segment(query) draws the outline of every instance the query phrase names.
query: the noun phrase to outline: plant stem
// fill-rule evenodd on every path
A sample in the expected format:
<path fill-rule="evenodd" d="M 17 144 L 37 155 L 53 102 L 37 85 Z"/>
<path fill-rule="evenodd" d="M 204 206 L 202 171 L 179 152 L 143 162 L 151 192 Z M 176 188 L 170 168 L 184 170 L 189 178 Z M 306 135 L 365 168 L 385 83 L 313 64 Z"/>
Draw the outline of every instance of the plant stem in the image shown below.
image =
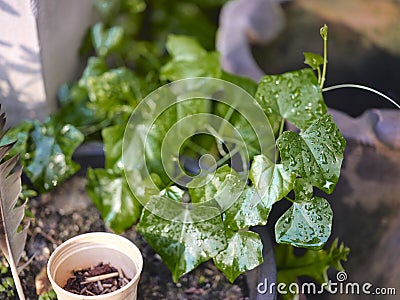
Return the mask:
<path fill-rule="evenodd" d="M 322 92 L 325 92 L 337 89 L 346 88 L 354 88 L 366 90 L 370 92 L 374 93 L 382 97 L 390 102 L 398 108 L 400 109 L 400 105 L 392 99 L 384 94 L 372 88 L 366 86 L 355 84 L 341 84 L 337 85 L 329 87 L 322 89 Z"/>
<path fill-rule="evenodd" d="M 322 74 L 321 78 L 320 87 L 322 89 L 324 85 L 326 73 L 327 67 L 327 38 L 323 38 L 324 42 L 324 60 Z"/>
<path fill-rule="evenodd" d="M 293 203 L 295 203 L 295 201 L 289 197 L 287 196 L 284 197 L 284 198 L 289 201 Z"/>
<path fill-rule="evenodd" d="M 284 128 L 285 120 L 286 119 L 282 118 L 280 125 L 278 136 L 279 137 L 282 133 Z M 279 150 L 276 146 L 275 157 L 275 163 L 277 163 L 279 158 Z"/>

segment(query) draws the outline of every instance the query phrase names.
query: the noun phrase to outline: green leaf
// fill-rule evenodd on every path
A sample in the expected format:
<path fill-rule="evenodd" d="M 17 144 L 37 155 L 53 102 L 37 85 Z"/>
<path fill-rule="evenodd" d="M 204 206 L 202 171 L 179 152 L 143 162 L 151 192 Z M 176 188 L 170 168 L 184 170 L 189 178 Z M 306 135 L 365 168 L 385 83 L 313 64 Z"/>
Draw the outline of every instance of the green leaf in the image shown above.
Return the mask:
<path fill-rule="evenodd" d="M 141 206 L 132 193 L 128 184 L 124 176 L 120 174 L 115 173 L 110 170 L 100 169 L 93 169 L 89 168 L 87 171 L 87 177 L 88 181 L 86 187 L 86 191 L 101 214 L 102 218 L 110 228 L 117 232 L 121 232 L 129 228 L 139 219 L 141 212 Z"/>
<path fill-rule="evenodd" d="M 102 136 L 104 145 L 105 159 L 105 169 L 112 169 L 115 171 L 123 169 L 122 154 L 122 150 L 123 138 L 126 126 L 120 125 L 113 126 L 107 127 L 102 130 Z"/>
<path fill-rule="evenodd" d="M 297 201 L 301 202 L 302 201 L 307 201 L 312 198 L 313 192 L 313 187 L 307 181 L 302 178 L 296 178 L 295 182 L 294 183 L 294 189 L 296 200 Z"/>
<path fill-rule="evenodd" d="M 84 70 L 82 76 L 79 81 L 79 85 L 85 87 L 87 84 L 87 79 L 94 76 L 98 76 L 108 71 L 108 68 L 104 58 L 100 57 L 90 57 L 87 62 L 86 68 Z"/>
<path fill-rule="evenodd" d="M 42 124 L 38 121 L 35 120 L 31 121 L 25 121 L 8 132 L 2 141 L 2 143 L 19 139 L 15 149 L 21 153 L 20 162 L 24 167 L 24 171 L 39 192 L 45 192 L 51 190 L 79 170 L 79 165 L 72 161 L 71 157 L 76 148 L 83 142 L 84 138 L 83 134 L 72 125 L 59 125 L 55 128 L 51 123 Z"/>
<path fill-rule="evenodd" d="M 251 95 L 254 96 L 257 90 L 257 83 L 251 79 L 246 77 L 238 76 L 238 75 L 222 71 L 221 78 L 223 80 L 225 80 L 234 84 L 238 86 L 243 89 Z"/>
<path fill-rule="evenodd" d="M 258 234 L 257 233 L 248 231 L 244 232 L 229 232 L 227 234 L 227 241 L 228 245 L 226 249 L 219 253 L 214 259 L 215 264 L 219 270 L 221 270 L 230 281 L 232 283 L 241 274 L 256 267 L 261 264 L 263 260 L 262 253 L 263 245 Z"/>
<path fill-rule="evenodd" d="M 302 177 L 314 186 L 319 188 L 327 193 L 332 193 L 338 180 L 346 142 L 332 119 L 331 115 L 325 115 L 317 120 L 308 128 L 303 132 L 299 134 L 290 131 L 285 132 L 278 138 L 277 143 L 281 155 L 281 159 L 285 169 Z"/>
<path fill-rule="evenodd" d="M 92 38 L 93 44 L 97 54 L 102 57 L 106 56 L 111 52 L 119 48 L 122 43 L 124 35 L 124 31 L 122 27 L 118 26 L 115 26 L 105 30 L 103 23 L 96 23 L 92 28 Z"/>
<path fill-rule="evenodd" d="M 9 129 L 6 133 L 0 140 L 0 147 L 11 143 L 15 143 L 8 153 L 7 157 L 10 157 L 19 154 L 22 159 L 29 159 L 30 157 L 28 147 L 29 134 L 33 130 L 34 126 L 34 121 L 29 120 L 25 120 L 17 125 Z"/>
<path fill-rule="evenodd" d="M 200 46 L 200 44 L 193 38 L 182 36 L 170 35 L 167 40 L 167 49 L 173 59 L 163 66 L 160 71 L 160 76 L 161 80 L 168 80 L 172 81 L 192 77 L 220 77 L 221 73 L 221 70 L 219 58 L 219 53 L 215 52 L 208 52 Z"/>
<path fill-rule="evenodd" d="M 250 170 L 249 178 L 250 178 L 257 192 L 267 207 L 272 207 L 273 204 L 281 199 L 289 193 L 293 188 L 293 184 L 295 179 L 295 175 L 285 170 L 282 164 L 275 164 L 264 155 L 259 155 L 254 157 Z"/>
<path fill-rule="evenodd" d="M 342 243 L 338 246 L 338 239 L 335 239 L 328 249 L 314 250 L 307 249 L 304 255 L 300 256 L 295 255 L 293 246 L 278 244 L 275 249 L 275 256 L 278 274 L 278 283 L 285 283 L 287 288 L 292 283 L 296 282 L 298 277 L 303 276 L 310 277 L 320 284 L 328 282 L 327 270 L 332 267 L 339 271 L 344 271 L 340 261 L 346 261 L 349 253 L 350 249 Z M 287 296 L 291 295 L 289 290 Z"/>
<path fill-rule="evenodd" d="M 172 57 L 176 60 L 195 60 L 207 54 L 207 51 L 198 43 L 196 39 L 187 36 L 175 35 L 169 35 L 167 40 L 166 45 L 167 50 Z"/>
<path fill-rule="evenodd" d="M 166 220 L 155 215 L 144 209 L 137 229 L 147 242 L 161 257 L 172 273 L 173 282 L 177 282 L 180 277 L 194 269 L 201 263 L 206 261 L 214 257 L 226 247 L 225 234 L 223 224 L 220 216 L 215 217 L 202 222 L 191 222 L 191 216 L 188 210 L 185 211 L 185 215 L 182 216 L 182 222 L 174 222 Z"/>
<path fill-rule="evenodd" d="M 313 249 L 320 249 L 327 241 L 331 233 L 332 220 L 333 214 L 328 201 L 322 198 L 314 197 L 308 201 L 295 202 L 278 220 L 275 226 L 276 241 L 279 243 L 290 244 L 297 247 L 301 247 Z"/>
<path fill-rule="evenodd" d="M 310 52 L 303 52 L 305 59 L 304 63 L 310 66 L 313 70 L 317 70 L 318 69 L 321 64 L 322 66 L 324 62 L 324 58 L 321 55 Z"/>
<path fill-rule="evenodd" d="M 73 86 L 63 85 L 59 91 L 59 98 L 62 105 L 58 111 L 51 115 L 47 123 L 49 127 L 57 127 L 61 124 L 70 124 L 74 126 L 82 132 L 86 136 L 98 131 L 103 127 L 107 126 L 111 121 L 106 119 L 106 112 L 99 109 L 93 109 L 88 106 L 90 106 L 88 94 L 86 88 L 75 83 Z"/>
<path fill-rule="evenodd" d="M 139 101 L 143 98 L 141 82 L 129 69 L 122 67 L 104 73 L 99 76 L 92 76 L 87 78 L 86 85 L 89 95 L 90 103 L 89 107 L 94 110 L 99 110 L 108 113 L 109 118 L 113 118 L 117 114 L 125 113 L 130 114 L 136 106 Z"/>
<path fill-rule="evenodd" d="M 266 225 L 269 213 L 272 207 L 272 204 L 268 203 L 260 198 L 258 194 L 253 187 L 246 187 L 241 195 L 233 204 L 229 209 L 225 211 L 224 216 L 225 216 L 224 221 L 225 226 L 231 230 L 239 230 L 248 228 L 252 226 L 261 225 Z"/>
<path fill-rule="evenodd" d="M 210 201 L 216 201 L 221 210 L 225 210 L 227 208 L 235 201 L 239 198 L 246 183 L 242 181 L 237 173 L 227 165 L 224 165 L 215 171 L 215 173 L 210 173 L 204 176 L 195 178 L 188 184 L 190 197 L 193 203 L 202 203 Z"/>
<path fill-rule="evenodd" d="M 298 127 L 303 130 L 310 126 L 314 120 L 324 115 L 327 110 L 318 81 L 313 71 L 307 68 L 278 75 L 270 75 L 263 77 L 259 85 L 255 97 L 257 101 L 268 115 L 274 114 L 283 117 Z"/>

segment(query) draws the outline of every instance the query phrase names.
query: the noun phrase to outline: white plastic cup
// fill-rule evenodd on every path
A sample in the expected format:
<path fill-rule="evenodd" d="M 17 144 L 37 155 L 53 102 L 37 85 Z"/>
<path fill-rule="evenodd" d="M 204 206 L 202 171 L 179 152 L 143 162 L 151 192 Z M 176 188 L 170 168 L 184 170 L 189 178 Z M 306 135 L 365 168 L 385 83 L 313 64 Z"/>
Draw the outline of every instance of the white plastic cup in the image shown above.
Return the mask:
<path fill-rule="evenodd" d="M 59 300 L 98 300 L 102 299 L 113 300 L 137 300 L 137 286 L 143 266 L 143 259 L 140 250 L 132 242 L 125 238 L 116 234 L 101 232 L 95 232 L 80 235 L 70 239 L 58 246 L 52 254 L 49 259 L 47 267 L 47 274 L 54 290 Z M 101 262 L 108 263 L 114 267 L 121 268 L 127 277 L 131 279 L 129 283 L 116 291 L 107 294 L 95 296 L 85 296 L 72 293 L 63 289 L 68 279 L 72 275 L 74 270 L 91 267 L 96 265 Z"/>

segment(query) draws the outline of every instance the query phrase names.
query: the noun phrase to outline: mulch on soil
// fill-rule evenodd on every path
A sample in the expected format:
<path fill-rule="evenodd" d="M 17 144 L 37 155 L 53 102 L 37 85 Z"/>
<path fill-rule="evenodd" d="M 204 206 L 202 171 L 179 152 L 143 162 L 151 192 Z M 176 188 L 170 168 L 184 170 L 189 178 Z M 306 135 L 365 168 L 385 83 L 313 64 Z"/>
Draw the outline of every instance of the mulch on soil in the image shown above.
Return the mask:
<path fill-rule="evenodd" d="M 101 295 L 113 292 L 121 288 L 129 283 L 130 279 L 126 277 L 122 270 L 116 268 L 108 264 L 100 263 L 92 267 L 74 271 L 72 276 L 68 279 L 66 285 L 62 288 L 75 294 L 88 296 Z"/>

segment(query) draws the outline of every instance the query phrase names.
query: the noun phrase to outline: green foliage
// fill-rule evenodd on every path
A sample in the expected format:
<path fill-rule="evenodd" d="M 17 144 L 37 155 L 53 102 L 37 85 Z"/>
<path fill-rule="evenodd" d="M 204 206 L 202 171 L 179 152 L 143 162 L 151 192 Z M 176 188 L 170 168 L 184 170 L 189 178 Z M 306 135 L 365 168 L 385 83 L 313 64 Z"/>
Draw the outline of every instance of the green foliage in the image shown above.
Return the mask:
<path fill-rule="evenodd" d="M 148 212 L 147 210 L 143 210 L 143 213 L 137 229 L 141 233 L 152 248 L 156 249 L 172 273 L 173 280 L 176 282 L 182 275 L 196 268 L 199 264 L 212 258 L 226 248 L 226 242 L 222 220 L 219 216 L 203 222 L 188 223 L 191 221 L 191 214 L 185 214 L 180 220 L 183 222 L 174 222 L 166 220 Z"/>
<path fill-rule="evenodd" d="M 331 116 L 327 114 L 317 119 L 304 131 L 299 134 L 294 132 L 285 132 L 278 138 L 277 143 L 285 170 L 300 176 L 313 185 L 328 193 L 332 193 L 338 180 L 345 146 L 346 143 L 339 130 L 333 121 Z"/>
<path fill-rule="evenodd" d="M 317 197 L 312 197 L 314 198 L 297 200 L 280 218 L 275 225 L 275 229 L 276 241 L 279 243 L 287 243 L 299 247 L 303 247 L 313 249 L 320 249 L 327 241 L 331 233 L 331 227 L 333 214 L 329 204 L 325 199 Z"/>
<path fill-rule="evenodd" d="M 25 172 L 37 190 L 43 193 L 50 190 L 68 178 L 77 171 L 79 170 L 79 165 L 72 161 L 71 157 L 75 149 L 82 143 L 84 138 L 83 134 L 72 125 L 51 126 L 47 123 L 43 124 L 35 120 L 30 121 L 25 121 L 9 130 L 1 141 L 3 145 L 17 140 L 16 147 L 10 150 L 10 155 L 20 154 L 20 162 L 23 166 Z"/>
<path fill-rule="evenodd" d="M 250 231 L 251 226 L 266 224 L 274 203 L 287 198 L 294 203 L 281 217 L 275 225 L 277 242 L 312 249 L 321 249 L 330 235 L 332 212 L 328 203 L 324 198 L 313 197 L 314 186 L 328 193 L 332 193 L 339 178 L 345 143 L 327 110 L 321 91 L 326 70 L 326 50 L 323 56 L 305 52 L 305 63 L 312 67 L 282 74 L 265 76 L 258 85 L 254 81 L 225 72 L 221 69 L 219 53 L 212 51 L 215 38 L 215 26 L 206 15 L 225 1 L 208 1 L 190 0 L 175 2 L 156 0 L 97 0 L 95 6 L 103 20 L 92 27 L 82 50 L 95 55 L 90 57 L 80 80 L 72 85 L 63 85 L 59 92 L 61 109 L 44 124 L 34 121 L 25 121 L 7 134 L 8 141 L 17 140 L 15 151 L 21 153 L 25 172 L 40 192 L 48 191 L 77 171 L 78 167 L 71 159 L 72 152 L 85 139 L 102 138 L 106 155 L 105 169 L 89 169 L 87 173 L 87 191 L 108 226 L 119 233 L 138 222 L 138 230 L 171 270 L 174 282 L 210 258 L 232 283 L 240 274 L 262 263 L 262 244 L 259 235 Z M 274 162 L 262 154 L 252 125 L 238 112 L 223 104 L 210 101 L 184 101 L 164 111 L 153 125 L 146 139 L 142 128 L 133 128 L 134 135 L 127 146 L 137 152 L 129 158 L 131 167 L 142 162 L 137 158 L 145 155 L 150 177 L 137 176 L 136 184 L 140 186 L 149 205 L 164 205 L 156 201 L 163 195 L 179 205 L 189 198 L 193 205 L 203 205 L 203 216 L 215 216 L 203 222 L 190 222 L 202 217 L 188 212 L 174 217 L 181 222 L 165 220 L 142 207 L 134 196 L 125 177 L 129 170 L 122 163 L 122 148 L 124 131 L 129 117 L 133 110 L 147 94 L 169 81 L 198 76 L 216 77 L 234 83 L 254 97 L 268 119 L 276 137 L 277 154 Z M 188 192 L 176 186 L 167 175 L 161 161 L 161 146 L 168 131 L 179 119 L 199 113 L 215 114 L 231 123 L 240 134 L 248 148 L 250 163 L 249 178 L 231 168 L 231 161 L 224 156 L 224 147 L 229 143 L 204 136 L 195 136 L 184 142 L 180 155 L 196 159 L 205 151 L 218 161 L 215 176 L 207 175 L 191 181 Z M 280 280 L 294 280 L 299 274 L 325 280 L 326 266 L 338 264 L 348 254 L 344 249 L 336 251 L 336 245 L 327 252 L 310 250 L 302 258 L 295 257 L 286 245 L 280 245 L 277 257 L 281 270 Z M 301 132 L 283 132 L 284 121 L 292 122 Z M 193 124 L 179 129 L 176 134 L 185 136 L 185 132 L 193 132 L 194 127 L 206 124 Z M 297 265 L 307 271 L 287 274 L 285 270 Z M 311 258 L 321 262 L 309 271 L 306 264 Z M 293 189 L 296 196 L 294 201 L 286 197 Z M 325 26 L 321 31 L 324 42 L 328 39 Z M 287 265 L 283 264 L 282 254 L 287 254 Z M 152 180 L 156 182 L 157 189 L 148 183 Z M 148 36 L 151 41 L 139 39 L 144 35 Z M 234 204 L 229 200 L 238 196 Z M 147 146 L 140 154 L 141 145 Z M 206 204 L 211 199 L 217 203 Z M 160 207 L 166 211 L 171 208 Z"/>
<path fill-rule="evenodd" d="M 323 99 L 321 89 L 319 88 L 318 81 L 314 73 L 311 69 L 301 69 L 303 70 L 294 71 L 278 75 L 269 75 L 262 78 L 255 96 L 257 101 L 264 109 L 267 115 L 277 115 L 291 122 L 299 128 L 303 130 L 309 127 L 314 120 L 326 114 L 327 109 Z"/>
<path fill-rule="evenodd" d="M 0 295 L 2 295 L 8 298 L 12 297 L 16 294 L 14 293 L 15 287 L 14 282 L 12 277 L 3 277 L 5 278 L 1 278 L 0 287 Z"/>
<path fill-rule="evenodd" d="M 191 38 L 183 36 L 169 35 L 166 46 L 168 51 L 172 57 L 172 60 L 162 67 L 160 77 L 164 80 L 168 80 L 172 81 L 190 77 L 218 77 L 221 75 L 221 71 L 219 59 L 219 54 L 216 52 L 208 52 L 203 48 L 200 45 L 197 41 Z"/>
<path fill-rule="evenodd" d="M 262 243 L 258 234 L 247 231 L 245 232 L 227 232 L 227 247 L 217 255 L 214 259 L 217 268 L 221 270 L 232 283 L 238 276 L 248 270 L 256 267 L 262 263 Z"/>
<path fill-rule="evenodd" d="M 121 232 L 135 223 L 139 218 L 141 211 L 141 206 L 134 196 L 124 176 L 115 173 L 110 170 L 100 169 L 87 169 L 87 175 L 88 181 L 86 189 L 93 202 L 101 213 L 102 217 L 107 225 L 117 232 Z"/>
<path fill-rule="evenodd" d="M 38 300 L 56 300 L 57 298 L 57 296 L 54 290 L 52 288 L 51 290 L 42 294 L 38 297 Z"/>
<path fill-rule="evenodd" d="M 327 283 L 328 279 L 327 270 L 332 267 L 339 271 L 343 271 L 341 261 L 346 261 L 350 250 L 347 246 L 346 248 L 343 243 L 339 244 L 336 238 L 326 250 L 314 250 L 308 249 L 301 257 L 294 254 L 293 247 L 286 245 L 277 245 L 275 249 L 276 262 L 278 273 L 278 283 L 285 283 L 287 288 L 291 283 L 295 282 L 299 276 L 306 276 L 313 279 L 320 284 Z M 287 294 L 279 295 L 284 299 L 294 299 L 294 295 L 287 291 Z"/>

